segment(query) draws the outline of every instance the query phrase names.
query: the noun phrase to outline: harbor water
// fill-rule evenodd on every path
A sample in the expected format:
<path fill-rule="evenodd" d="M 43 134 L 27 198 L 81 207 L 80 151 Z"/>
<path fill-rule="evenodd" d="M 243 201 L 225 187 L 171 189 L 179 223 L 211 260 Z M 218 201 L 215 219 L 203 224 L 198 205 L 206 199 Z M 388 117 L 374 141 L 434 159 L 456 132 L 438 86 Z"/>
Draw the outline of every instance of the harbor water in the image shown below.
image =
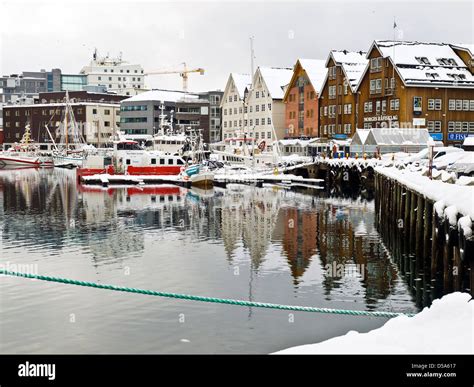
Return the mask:
<path fill-rule="evenodd" d="M 55 169 L 44 170 L 23 169 L 19 170 L 0 170 L 0 265 L 11 270 L 26 267 L 40 274 L 108 284 L 178 293 L 295 305 L 375 311 L 418 312 L 415 301 L 374 224 L 374 204 L 370 200 L 333 197 L 326 192 L 311 189 L 303 193 L 272 186 L 260 188 L 236 185 L 205 191 L 172 186 L 96 187 L 77 185 L 75 171 Z M 292 346 L 322 341 L 354 330 L 365 332 L 383 325 L 388 319 L 272 310 L 178 300 L 0 276 L 0 353 L 268 353 Z"/>

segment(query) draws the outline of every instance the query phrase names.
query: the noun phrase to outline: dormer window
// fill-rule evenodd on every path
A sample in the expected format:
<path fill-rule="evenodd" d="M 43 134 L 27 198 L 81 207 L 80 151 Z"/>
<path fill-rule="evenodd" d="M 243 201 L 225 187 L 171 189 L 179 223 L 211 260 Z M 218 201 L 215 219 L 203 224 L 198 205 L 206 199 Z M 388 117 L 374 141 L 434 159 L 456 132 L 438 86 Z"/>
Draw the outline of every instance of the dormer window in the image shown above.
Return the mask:
<path fill-rule="evenodd" d="M 430 62 L 427 57 L 415 57 L 416 60 L 421 64 L 426 65 L 430 65 Z"/>
<path fill-rule="evenodd" d="M 429 79 L 435 79 L 439 78 L 439 74 L 437 73 L 428 73 L 427 71 L 426 76 Z"/>

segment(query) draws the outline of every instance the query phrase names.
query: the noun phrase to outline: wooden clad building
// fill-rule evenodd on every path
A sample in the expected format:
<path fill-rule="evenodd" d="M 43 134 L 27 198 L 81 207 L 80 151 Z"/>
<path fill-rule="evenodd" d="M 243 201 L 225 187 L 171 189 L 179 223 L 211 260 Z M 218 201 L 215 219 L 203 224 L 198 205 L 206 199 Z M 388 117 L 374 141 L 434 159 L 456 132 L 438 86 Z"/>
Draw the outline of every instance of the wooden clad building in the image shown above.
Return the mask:
<path fill-rule="evenodd" d="M 286 125 L 285 137 L 314 137 L 318 136 L 319 117 L 318 116 L 318 99 L 321 89 L 321 85 L 324 80 L 326 73 L 325 63 L 323 60 L 309 59 L 298 59 L 293 69 L 293 75 L 284 95 L 285 111 L 285 127 Z"/>
<path fill-rule="evenodd" d="M 361 51 L 355 52 L 332 50 L 329 55 L 326 62 L 327 72 L 325 79 L 322 85 L 319 101 L 319 137 L 326 139 L 335 138 L 343 138 L 352 136 L 355 132 L 357 121 L 357 105 L 358 101 L 357 88 L 360 78 L 365 69 L 368 62 L 366 58 L 366 52 Z"/>
<path fill-rule="evenodd" d="M 369 62 L 361 78 L 358 88 L 358 103 L 357 126 L 365 129 L 381 127 L 413 127 L 426 128 L 435 139 L 450 145 L 460 144 L 469 133 L 474 134 L 474 84 L 472 52 L 465 46 L 457 46 L 441 43 L 431 43 L 396 41 L 383 41 L 379 40 L 372 43 L 367 55 Z"/>

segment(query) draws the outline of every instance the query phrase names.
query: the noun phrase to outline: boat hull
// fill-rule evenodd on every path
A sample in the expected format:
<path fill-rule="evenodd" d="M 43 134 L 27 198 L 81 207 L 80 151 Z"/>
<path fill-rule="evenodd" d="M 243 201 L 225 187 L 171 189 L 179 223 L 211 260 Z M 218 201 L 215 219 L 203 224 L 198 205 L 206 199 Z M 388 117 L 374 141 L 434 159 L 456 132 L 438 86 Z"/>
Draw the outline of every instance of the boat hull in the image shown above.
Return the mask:
<path fill-rule="evenodd" d="M 7 167 L 23 167 L 27 166 L 32 167 L 38 167 L 42 164 L 41 163 L 39 158 L 31 157 L 18 157 L 0 156 L 0 166 Z"/>

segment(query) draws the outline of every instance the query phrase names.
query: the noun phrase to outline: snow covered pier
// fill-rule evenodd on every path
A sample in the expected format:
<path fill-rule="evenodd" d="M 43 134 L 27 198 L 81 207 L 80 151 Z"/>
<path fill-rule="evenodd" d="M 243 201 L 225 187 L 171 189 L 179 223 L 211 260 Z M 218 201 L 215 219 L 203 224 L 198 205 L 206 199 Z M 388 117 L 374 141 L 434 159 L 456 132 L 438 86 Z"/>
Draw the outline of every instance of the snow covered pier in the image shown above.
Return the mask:
<path fill-rule="evenodd" d="M 263 184 L 280 184 L 291 187 L 323 188 L 319 186 L 325 181 L 323 179 L 303 178 L 305 177 L 288 174 L 263 174 L 259 173 L 251 174 L 245 173 L 247 174 L 216 174 L 214 177 L 214 185 L 224 187 L 228 184 L 246 184 L 258 186 L 263 186 Z"/>
<path fill-rule="evenodd" d="M 460 178 L 455 185 L 439 180 L 431 180 L 420 171 L 413 171 L 392 167 L 376 166 L 375 171 L 375 204 L 377 215 L 376 219 L 381 233 L 387 241 L 391 251 L 407 281 L 414 291 L 420 304 L 427 304 L 431 300 L 448 292 L 461 290 L 473 293 L 474 285 L 474 240 L 472 231 L 474 215 L 474 187 L 462 184 L 466 181 Z"/>

